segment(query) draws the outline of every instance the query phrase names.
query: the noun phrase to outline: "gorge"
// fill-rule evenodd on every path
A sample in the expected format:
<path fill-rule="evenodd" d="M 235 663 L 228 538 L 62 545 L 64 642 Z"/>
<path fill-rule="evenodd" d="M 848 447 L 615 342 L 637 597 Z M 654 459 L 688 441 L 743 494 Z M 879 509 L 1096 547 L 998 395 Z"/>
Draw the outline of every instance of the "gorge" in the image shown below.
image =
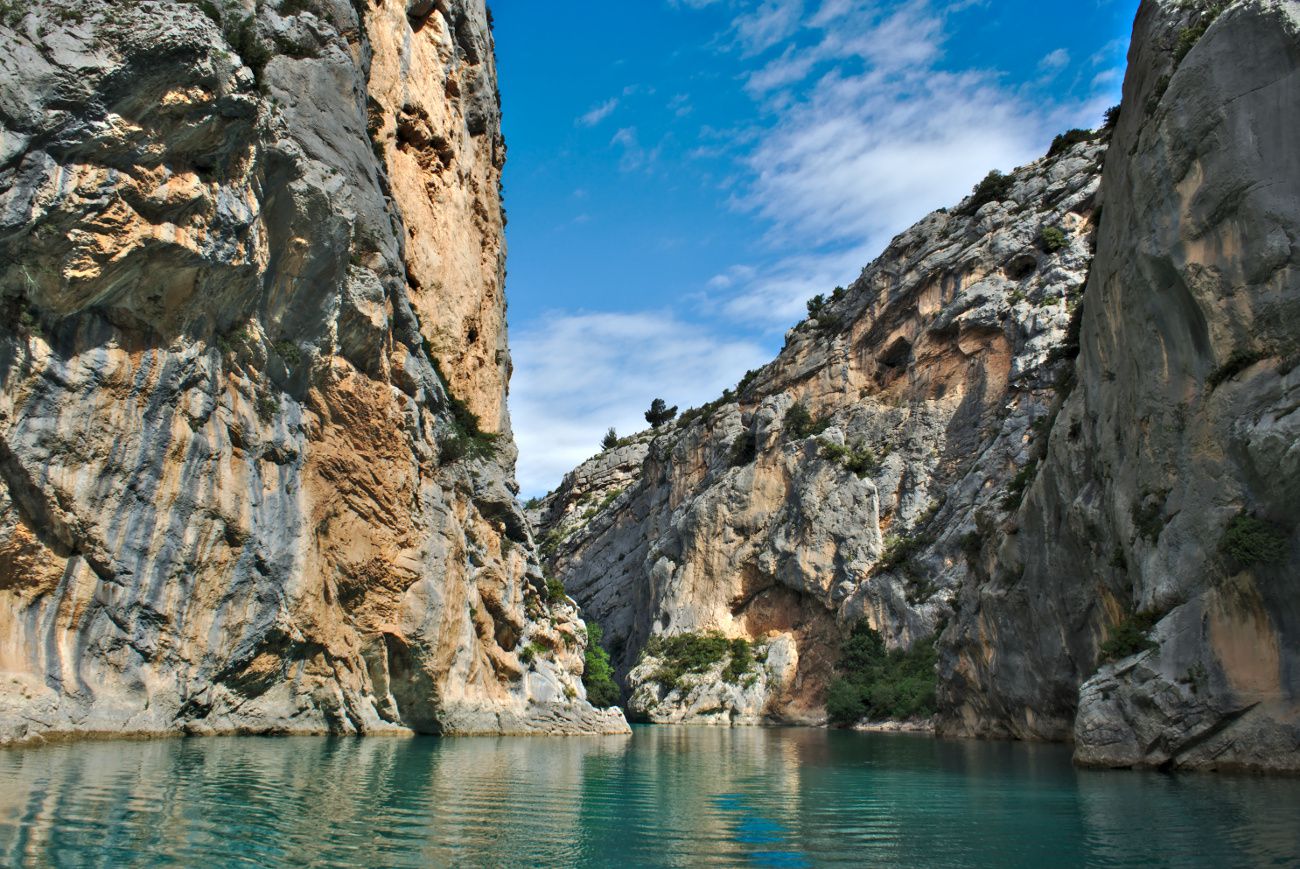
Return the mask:
<path fill-rule="evenodd" d="M 838 658 L 854 624 L 865 623 L 893 649 L 936 643 L 935 721 L 939 734 L 1074 742 L 1076 761 L 1090 765 L 1300 771 L 1296 592 L 1300 419 L 1297 409 L 1297 164 L 1288 125 L 1298 106 L 1296 3 L 1142 3 L 1136 20 L 1122 104 L 1100 130 L 1062 136 L 1048 156 L 1009 175 L 991 174 L 963 204 L 931 215 L 900 236 L 852 285 L 813 300 L 779 356 L 711 403 L 613 446 L 574 470 L 534 511 L 549 569 L 602 627 L 634 714 L 652 721 L 821 723 Z M 694 636 L 685 658 L 657 637 Z"/>
<path fill-rule="evenodd" d="M 506 158 L 491 16 L 483 0 L 44 0 L 0 4 L 0 745 L 17 746 L 83 736 L 379 734 L 623 736 L 631 732 L 622 709 L 588 702 L 588 623 L 599 623 L 628 714 L 645 722 L 727 725 L 858 723 L 932 728 L 938 735 L 1066 743 L 1081 766 L 1300 773 L 1300 161 L 1290 136 L 1300 115 L 1300 1 L 1141 2 L 1120 106 L 1096 129 L 1065 132 L 1041 160 L 985 178 L 967 198 L 903 231 L 852 283 L 815 296 L 778 355 L 712 402 L 608 446 L 535 503 L 521 504 L 510 411 L 502 173 Z M 864 658 L 910 669 L 886 700 L 854 671 Z"/>

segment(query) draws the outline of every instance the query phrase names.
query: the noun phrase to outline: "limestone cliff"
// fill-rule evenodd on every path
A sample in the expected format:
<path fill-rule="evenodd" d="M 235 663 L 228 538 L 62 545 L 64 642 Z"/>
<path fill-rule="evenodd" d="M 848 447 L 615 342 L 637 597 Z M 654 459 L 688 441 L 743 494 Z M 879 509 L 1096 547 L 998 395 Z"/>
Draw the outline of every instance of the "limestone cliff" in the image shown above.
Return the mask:
<path fill-rule="evenodd" d="M 579 679 L 585 635 L 573 605 L 547 594 L 512 479 L 499 177 L 504 163 L 489 16 L 482 0 L 194 0 L 49 0 L 0 6 L 0 613 L 0 741 L 84 732 L 557 732 L 625 730 L 621 714 L 591 709 Z"/>
<path fill-rule="evenodd" d="M 636 713 L 654 720 L 754 723 L 764 720 L 821 721 L 824 693 L 845 627 L 865 617 L 895 647 L 928 640 L 951 615 L 952 596 L 970 574 L 971 537 L 990 534 L 1038 445 L 1036 433 L 1051 412 L 1064 359 L 1059 351 L 1086 280 L 1105 132 L 1098 132 L 1004 178 L 993 177 L 957 209 L 933 213 L 903 234 L 851 284 L 790 332 L 781 355 L 716 402 L 603 453 L 576 469 L 536 510 L 549 567 L 604 632 Z M 651 636 L 710 631 L 753 641 L 766 657 L 732 685 L 718 678 L 720 667 L 664 685 L 652 684 L 658 664 L 633 668 Z"/>
<path fill-rule="evenodd" d="M 549 566 L 606 632 L 636 712 L 653 719 L 744 723 L 767 718 L 815 720 L 845 626 L 864 617 L 895 647 L 938 635 L 939 731 L 948 734 L 1075 741 L 1078 761 L 1096 765 L 1300 770 L 1300 366 L 1300 161 L 1293 135 L 1300 112 L 1300 2 L 1143 0 L 1136 20 L 1122 106 L 1098 180 L 1104 145 L 1087 141 L 1016 172 L 1009 183 L 990 183 L 954 212 L 933 214 L 895 240 L 855 283 L 791 332 L 780 356 L 716 403 L 658 432 L 644 433 L 582 465 L 539 508 Z M 683 676 L 654 657 L 632 670 L 650 636 L 706 631 L 793 646 L 794 663 L 727 682 L 722 660 Z"/>
<path fill-rule="evenodd" d="M 1084 310 L 1075 388 L 1051 427 L 1046 455 L 1008 532 L 982 548 L 980 579 L 962 598 L 961 616 L 947 634 L 942 675 L 948 732 L 1075 740 L 1081 763 L 1300 770 L 1300 409 L 1300 159 L 1293 136 L 1300 113 L 1300 2 L 1189 4 L 1147 0 L 1137 16 L 1121 117 L 1104 169 L 1104 215 Z"/>

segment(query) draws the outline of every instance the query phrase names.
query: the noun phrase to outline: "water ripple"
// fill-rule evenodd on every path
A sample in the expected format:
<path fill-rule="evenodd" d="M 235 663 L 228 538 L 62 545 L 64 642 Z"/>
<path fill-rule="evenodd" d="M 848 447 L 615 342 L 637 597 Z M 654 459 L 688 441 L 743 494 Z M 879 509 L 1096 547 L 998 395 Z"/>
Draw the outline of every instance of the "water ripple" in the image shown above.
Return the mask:
<path fill-rule="evenodd" d="M 82 743 L 0 752 L 0 866 L 539 866 L 578 865 L 635 867 L 888 865 L 970 866 L 1300 865 L 1300 781 L 1075 771 L 1062 747 L 942 742 L 914 737 L 801 730 L 727 730 L 639 727 L 632 739 L 214 739 L 127 743 Z"/>

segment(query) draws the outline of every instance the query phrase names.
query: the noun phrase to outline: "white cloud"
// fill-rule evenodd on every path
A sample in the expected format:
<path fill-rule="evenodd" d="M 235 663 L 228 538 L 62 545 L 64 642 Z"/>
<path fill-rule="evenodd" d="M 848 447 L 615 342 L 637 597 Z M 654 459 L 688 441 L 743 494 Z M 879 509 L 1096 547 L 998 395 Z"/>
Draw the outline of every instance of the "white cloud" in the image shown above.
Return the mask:
<path fill-rule="evenodd" d="M 878 252 L 880 248 L 865 244 L 827 253 L 796 254 L 782 258 L 771 267 L 761 270 L 743 266 L 735 267 L 726 274 L 714 278 L 709 284 L 717 289 L 732 290 L 725 297 L 705 303 L 706 310 L 715 310 L 731 320 L 770 326 L 789 326 L 806 316 L 806 300 L 819 293 L 826 293 L 836 286 L 849 284 Z M 713 285 L 720 278 L 725 278 L 730 283 Z"/>
<path fill-rule="evenodd" d="M 777 44 L 797 32 L 805 9 L 802 0 L 763 0 L 756 10 L 738 17 L 733 25 L 740 44 L 747 54 L 758 54 Z"/>
<path fill-rule="evenodd" d="M 599 442 L 608 427 L 615 426 L 622 435 L 645 429 L 643 412 L 657 396 L 684 409 L 716 398 L 723 389 L 734 385 L 744 372 L 769 360 L 770 351 L 751 341 L 726 338 L 697 323 L 686 322 L 667 310 L 624 313 L 557 313 L 542 318 L 510 336 L 516 373 L 512 383 L 511 408 L 520 454 L 518 474 L 524 497 L 539 495 L 558 484 L 563 474 L 599 451 Z"/>
<path fill-rule="evenodd" d="M 625 127 L 618 130 L 611 139 L 610 144 L 622 148 L 623 152 L 619 162 L 619 169 L 624 172 L 631 172 L 648 167 L 658 159 L 661 148 L 648 149 L 641 146 L 636 127 Z"/>
<path fill-rule="evenodd" d="M 1049 53 L 1040 60 L 1039 68 L 1048 71 L 1058 71 L 1069 65 L 1070 61 L 1070 54 L 1066 49 L 1061 48 Z"/>
<path fill-rule="evenodd" d="M 766 47 L 781 51 L 751 70 L 744 86 L 770 120 L 755 126 L 757 141 L 731 153 L 749 170 L 731 199 L 734 206 L 761 215 L 770 227 L 766 240 L 774 250 L 797 251 L 776 259 L 750 280 L 723 285 L 715 278 L 709 289 L 731 292 L 731 298 L 714 301 L 721 313 L 743 321 L 788 324 L 802 315 L 805 298 L 851 280 L 895 235 L 936 207 L 956 204 L 990 168 L 1009 170 L 1041 155 L 1053 133 L 1071 126 L 1092 126 L 1107 97 L 1064 106 L 1006 86 L 996 71 L 952 71 L 943 61 L 950 3 L 938 8 L 924 0 L 891 6 L 870 0 L 824 0 L 796 36 L 789 27 Z M 1067 52 L 1050 53 L 1043 63 L 1059 67 L 1070 62 Z M 785 4 L 767 3 L 750 17 L 772 16 Z"/>
<path fill-rule="evenodd" d="M 618 98 L 612 98 L 602 103 L 597 105 L 576 119 L 576 123 L 581 126 L 593 127 L 597 125 L 615 111 L 619 103 Z"/>

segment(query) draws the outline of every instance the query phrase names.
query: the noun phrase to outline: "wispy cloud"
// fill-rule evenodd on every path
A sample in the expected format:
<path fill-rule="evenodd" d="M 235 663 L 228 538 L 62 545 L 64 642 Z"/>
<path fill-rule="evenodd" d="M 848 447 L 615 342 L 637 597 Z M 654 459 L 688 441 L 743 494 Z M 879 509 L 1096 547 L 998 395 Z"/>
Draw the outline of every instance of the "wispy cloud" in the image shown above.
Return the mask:
<path fill-rule="evenodd" d="M 825 0 L 797 26 L 782 16 L 804 4 L 771 0 L 740 15 L 733 27 L 741 50 L 766 49 L 747 74 L 744 85 L 765 119 L 754 126 L 755 138 L 732 154 L 745 171 L 731 204 L 765 218 L 773 249 L 789 251 L 745 281 L 733 280 L 726 288 L 732 297 L 715 302 L 723 314 L 748 322 L 786 324 L 801 314 L 803 300 L 838 283 L 847 283 L 897 233 L 934 208 L 957 202 L 990 168 L 1010 169 L 1038 157 L 1051 133 L 1099 115 L 1107 98 L 1070 104 L 1047 101 L 1006 85 L 997 70 L 954 70 L 944 63 L 951 14 L 960 4 L 886 3 L 869 0 Z M 1063 49 L 1043 58 L 1044 69 L 1058 70 L 1070 62 Z M 721 290 L 716 277 L 709 288 Z"/>
<path fill-rule="evenodd" d="M 594 127 L 614 112 L 618 106 L 619 102 L 618 98 L 612 98 L 593 107 L 587 112 L 577 118 L 576 123 L 581 126 Z"/>
<path fill-rule="evenodd" d="M 1062 69 L 1069 65 L 1071 57 L 1068 51 L 1062 47 L 1051 52 L 1042 58 L 1039 64 L 1040 69 L 1051 71 L 1057 71 Z"/>
<path fill-rule="evenodd" d="M 520 451 L 518 475 L 524 496 L 539 495 L 557 483 L 564 473 L 599 451 L 600 436 L 612 425 L 625 435 L 646 428 L 643 414 L 653 398 L 660 397 L 683 408 L 715 399 L 724 388 L 734 385 L 738 374 L 767 360 L 769 353 L 753 341 L 725 337 L 700 324 L 683 321 L 668 310 L 622 313 L 554 313 L 511 335 L 516 374 L 512 387 L 511 408 Z"/>
<path fill-rule="evenodd" d="M 763 0 L 756 9 L 735 19 L 735 30 L 740 44 L 748 54 L 758 54 L 786 39 L 798 31 L 804 8 L 803 0 Z"/>

